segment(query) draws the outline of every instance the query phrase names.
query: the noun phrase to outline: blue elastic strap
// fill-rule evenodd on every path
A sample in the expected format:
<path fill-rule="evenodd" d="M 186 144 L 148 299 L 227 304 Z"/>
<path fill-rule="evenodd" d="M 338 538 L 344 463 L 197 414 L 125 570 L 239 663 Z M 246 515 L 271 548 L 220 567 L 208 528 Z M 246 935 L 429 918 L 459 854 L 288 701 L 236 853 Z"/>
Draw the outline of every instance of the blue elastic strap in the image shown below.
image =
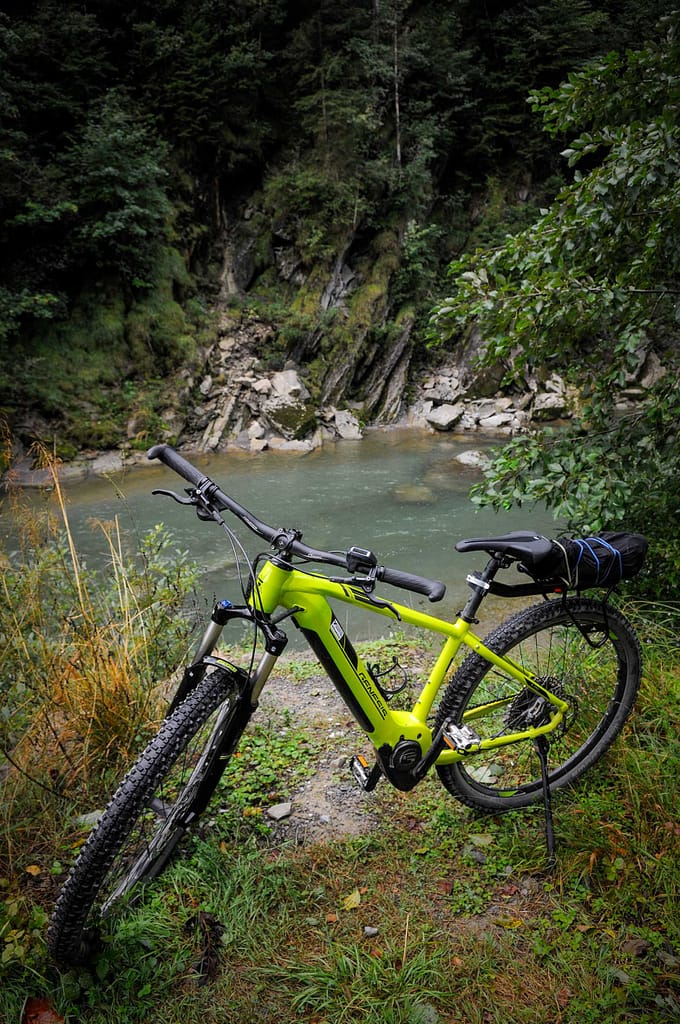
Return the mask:
<path fill-rule="evenodd" d="M 594 550 L 589 541 L 596 539 L 594 538 L 589 538 L 583 541 L 583 543 L 587 549 L 593 559 L 595 563 L 596 569 L 596 583 L 600 583 L 600 572 L 601 566 L 600 561 L 597 556 Z"/>
<path fill-rule="evenodd" d="M 603 538 L 599 537 L 591 537 L 587 540 L 603 545 L 608 551 L 616 556 L 616 561 L 619 570 L 618 579 L 623 579 L 623 568 L 621 552 Z M 589 548 L 597 563 L 598 569 L 598 582 L 600 582 L 599 576 L 600 570 L 600 563 L 590 545 Z M 602 582 L 606 582 L 606 579 L 612 574 L 613 564 L 606 573 Z"/>
<path fill-rule="evenodd" d="M 578 571 L 584 552 L 584 542 L 580 540 L 574 540 L 574 542 L 578 547 L 578 553 L 573 568 L 573 573 L 572 573 L 576 587 L 578 588 Z"/>

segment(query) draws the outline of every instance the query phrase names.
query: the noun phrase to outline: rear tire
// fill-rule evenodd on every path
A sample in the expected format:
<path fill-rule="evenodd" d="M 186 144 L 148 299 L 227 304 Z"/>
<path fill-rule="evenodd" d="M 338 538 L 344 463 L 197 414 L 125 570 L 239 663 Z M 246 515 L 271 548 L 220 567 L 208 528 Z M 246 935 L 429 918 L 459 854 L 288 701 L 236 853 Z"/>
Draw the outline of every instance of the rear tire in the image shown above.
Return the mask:
<path fill-rule="evenodd" d="M 105 918 L 119 915 L 138 898 L 144 885 L 164 871 L 180 841 L 215 788 L 223 767 L 222 750 L 232 750 L 237 680 L 236 674 L 219 669 L 206 676 L 167 719 L 123 780 L 79 854 L 62 889 L 48 928 L 47 948 L 56 961 L 64 965 L 81 963 L 90 959 L 100 946 L 100 929 Z"/>
<path fill-rule="evenodd" d="M 640 680 L 641 658 L 639 642 L 628 620 L 617 609 L 593 600 L 572 598 L 541 603 L 514 615 L 489 635 L 484 645 L 536 674 L 546 687 L 570 703 L 565 727 L 547 735 L 550 790 L 570 785 L 603 756 L 621 730 L 633 706 Z M 435 730 L 450 715 L 457 725 L 466 721 L 484 740 L 528 728 L 528 715 L 537 713 L 535 694 L 475 653 L 465 659 L 445 691 L 435 721 Z M 503 811 L 528 805 L 543 798 L 540 764 L 531 741 L 523 741 L 465 757 L 454 764 L 436 766 L 442 783 L 460 802 L 484 811 Z M 485 704 L 490 706 L 484 713 L 470 713 Z"/>

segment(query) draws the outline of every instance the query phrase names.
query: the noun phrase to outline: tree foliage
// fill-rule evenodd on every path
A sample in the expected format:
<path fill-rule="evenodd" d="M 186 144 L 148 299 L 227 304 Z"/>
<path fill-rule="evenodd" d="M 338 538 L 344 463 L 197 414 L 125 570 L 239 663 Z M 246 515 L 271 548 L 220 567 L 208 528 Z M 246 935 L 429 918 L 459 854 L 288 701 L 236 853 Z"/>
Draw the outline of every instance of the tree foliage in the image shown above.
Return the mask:
<path fill-rule="evenodd" d="M 79 214 L 73 242 L 73 257 L 79 264 L 114 270 L 130 283 L 143 284 L 157 261 L 159 249 L 168 241 L 171 206 L 165 191 L 167 172 L 163 166 L 164 150 L 151 131 L 131 115 L 123 98 L 111 91 L 86 119 L 82 136 L 67 150 L 63 161 L 69 186 L 75 199 L 72 209 Z"/>
<path fill-rule="evenodd" d="M 449 267 L 454 290 L 434 311 L 433 324 L 439 336 L 453 340 L 473 320 L 488 342 L 487 360 L 504 359 L 510 376 L 521 377 L 528 365 L 556 366 L 580 391 L 583 403 L 570 430 L 512 441 L 492 465 L 478 497 L 497 506 L 541 498 L 576 529 L 593 529 L 614 525 L 645 530 L 657 540 L 657 548 L 676 577 L 680 562 L 680 448 L 677 438 L 680 397 L 677 386 L 680 328 L 680 126 L 678 103 L 680 96 L 680 16 L 672 15 L 662 23 L 658 40 L 644 49 L 596 59 L 557 88 L 536 92 L 531 99 L 552 136 L 562 137 L 578 131 L 562 154 L 575 174 L 538 222 L 494 250 L 467 255 Z M 652 374 L 634 413 L 619 414 L 616 400 L 644 359 L 665 366 L 665 375 Z"/>

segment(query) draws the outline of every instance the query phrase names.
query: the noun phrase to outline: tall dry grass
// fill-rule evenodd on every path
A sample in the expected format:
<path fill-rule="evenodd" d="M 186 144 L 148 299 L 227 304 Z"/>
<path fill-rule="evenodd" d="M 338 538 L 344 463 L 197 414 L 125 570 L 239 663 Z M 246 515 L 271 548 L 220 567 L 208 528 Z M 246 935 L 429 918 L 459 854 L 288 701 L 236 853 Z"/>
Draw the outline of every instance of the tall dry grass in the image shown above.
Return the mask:
<path fill-rule="evenodd" d="M 18 492 L 10 496 L 11 514 L 18 527 L 18 555 L 11 559 L 5 554 L 0 565 L 0 685 L 3 702 L 0 740 L 18 781 L 27 776 L 60 792 L 95 783 L 112 768 L 119 769 L 131 762 L 142 741 L 162 716 L 167 679 L 182 656 L 189 625 L 182 610 L 196 575 L 183 556 L 171 551 L 171 540 L 160 526 L 141 541 L 138 553 L 129 555 L 118 519 L 93 524 L 103 537 L 105 556 L 97 573 L 83 566 L 69 522 L 68 507 L 55 462 L 43 449 L 39 455 L 51 473 L 52 492 L 49 506 L 37 512 Z"/>

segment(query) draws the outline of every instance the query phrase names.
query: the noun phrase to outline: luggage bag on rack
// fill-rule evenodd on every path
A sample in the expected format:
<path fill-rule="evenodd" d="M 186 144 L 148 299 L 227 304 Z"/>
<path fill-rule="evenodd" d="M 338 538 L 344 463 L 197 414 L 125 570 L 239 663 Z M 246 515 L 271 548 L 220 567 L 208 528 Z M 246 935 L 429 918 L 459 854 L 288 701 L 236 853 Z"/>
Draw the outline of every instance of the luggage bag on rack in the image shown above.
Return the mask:
<path fill-rule="evenodd" d="M 539 564 L 532 567 L 531 571 L 525 566 L 520 566 L 521 570 L 532 576 L 536 581 L 551 586 L 562 586 L 570 590 L 582 590 L 599 587 L 610 588 L 622 580 L 633 578 L 642 569 L 648 546 L 646 538 L 640 534 L 623 532 L 603 532 L 592 536 L 580 539 L 560 538 L 552 542 L 552 551 Z"/>

